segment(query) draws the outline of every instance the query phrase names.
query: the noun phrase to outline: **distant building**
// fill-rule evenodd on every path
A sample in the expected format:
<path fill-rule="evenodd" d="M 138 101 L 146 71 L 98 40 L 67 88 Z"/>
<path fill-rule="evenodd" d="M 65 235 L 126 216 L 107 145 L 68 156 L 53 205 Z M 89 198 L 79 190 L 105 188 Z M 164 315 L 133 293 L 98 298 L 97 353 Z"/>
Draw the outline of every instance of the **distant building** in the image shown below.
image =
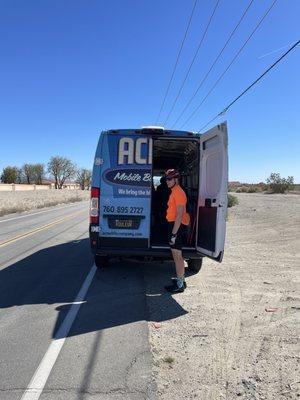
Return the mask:
<path fill-rule="evenodd" d="M 62 188 L 65 189 L 73 190 L 76 189 L 80 189 L 80 185 L 74 181 L 66 180 Z M 55 181 L 52 179 L 43 179 L 43 185 L 48 185 L 51 189 L 55 189 Z"/>

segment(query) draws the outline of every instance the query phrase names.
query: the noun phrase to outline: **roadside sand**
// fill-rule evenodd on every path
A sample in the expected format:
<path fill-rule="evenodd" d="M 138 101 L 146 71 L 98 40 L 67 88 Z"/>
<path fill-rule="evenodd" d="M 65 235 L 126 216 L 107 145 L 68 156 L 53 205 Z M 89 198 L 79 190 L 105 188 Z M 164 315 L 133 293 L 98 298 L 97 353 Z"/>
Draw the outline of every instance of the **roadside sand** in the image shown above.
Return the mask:
<path fill-rule="evenodd" d="M 300 196 L 290 194 L 285 195 L 237 194 L 240 204 L 229 211 L 225 256 L 221 265 L 205 258 L 201 272 L 187 278 L 188 289 L 184 293 L 171 296 L 163 292 L 162 285 L 167 282 L 173 270 L 171 263 L 156 264 L 154 268 L 144 267 L 148 296 L 150 336 L 154 361 L 153 375 L 158 387 L 159 398 L 163 400 L 184 399 L 216 400 L 227 399 L 260 399 L 275 400 L 300 398 L 300 360 L 299 343 L 300 329 L 299 325 L 300 309 L 299 271 L 300 261 Z"/>

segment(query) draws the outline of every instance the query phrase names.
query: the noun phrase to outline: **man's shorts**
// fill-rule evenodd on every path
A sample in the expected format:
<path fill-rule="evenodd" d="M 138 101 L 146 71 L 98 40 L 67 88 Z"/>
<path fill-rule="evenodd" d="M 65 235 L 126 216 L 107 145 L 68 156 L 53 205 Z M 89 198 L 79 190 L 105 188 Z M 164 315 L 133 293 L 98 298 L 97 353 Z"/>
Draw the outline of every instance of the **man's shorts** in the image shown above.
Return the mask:
<path fill-rule="evenodd" d="M 170 245 L 171 249 L 174 248 L 172 249 L 182 250 L 182 247 L 187 245 L 187 225 L 181 224 L 178 230 L 176 238 L 174 245 Z M 172 233 L 173 225 L 174 227 L 174 222 L 169 222 L 168 224 L 168 228 L 169 238 L 171 237 Z"/>

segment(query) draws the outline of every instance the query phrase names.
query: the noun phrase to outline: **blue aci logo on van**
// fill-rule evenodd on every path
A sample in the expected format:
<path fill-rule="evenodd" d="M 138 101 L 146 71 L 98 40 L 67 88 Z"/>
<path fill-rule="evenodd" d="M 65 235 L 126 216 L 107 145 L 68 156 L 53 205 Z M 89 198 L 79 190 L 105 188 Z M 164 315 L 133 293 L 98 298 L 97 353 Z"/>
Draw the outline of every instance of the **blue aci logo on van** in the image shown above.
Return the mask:
<path fill-rule="evenodd" d="M 124 137 L 119 139 L 118 150 L 118 165 L 133 165 L 131 164 L 144 165 L 146 164 L 151 165 L 152 163 L 152 138 L 143 137 L 139 138 Z"/>
<path fill-rule="evenodd" d="M 107 143 L 108 147 L 108 159 L 102 169 L 102 175 L 103 181 L 113 189 L 113 198 L 126 197 L 151 197 L 152 165 L 152 138 L 150 137 L 108 135 L 108 139 Z"/>

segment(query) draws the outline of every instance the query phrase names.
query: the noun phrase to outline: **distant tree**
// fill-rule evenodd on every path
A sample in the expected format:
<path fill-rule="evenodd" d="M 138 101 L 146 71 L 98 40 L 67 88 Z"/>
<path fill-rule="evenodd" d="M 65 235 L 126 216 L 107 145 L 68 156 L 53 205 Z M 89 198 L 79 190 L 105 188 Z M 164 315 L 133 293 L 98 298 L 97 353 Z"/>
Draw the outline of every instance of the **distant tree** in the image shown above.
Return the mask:
<path fill-rule="evenodd" d="M 266 180 L 267 183 L 270 190 L 274 193 L 284 193 L 288 190 L 291 190 L 294 186 L 294 179 L 291 175 L 287 178 L 281 178 L 279 173 L 271 173 L 270 177 Z"/>
<path fill-rule="evenodd" d="M 22 166 L 21 173 L 21 178 L 22 182 L 29 184 L 33 184 L 33 183 L 41 185 L 42 184 L 42 180 L 44 176 L 44 165 L 39 163 L 35 164 L 31 164 L 27 163 Z"/>
<path fill-rule="evenodd" d="M 33 164 L 33 169 L 34 181 L 37 185 L 41 185 L 45 174 L 45 171 L 44 164 L 38 163 L 37 164 Z"/>
<path fill-rule="evenodd" d="M 18 168 L 17 177 L 16 183 L 20 184 L 24 183 L 24 178 L 22 168 Z"/>
<path fill-rule="evenodd" d="M 26 163 L 22 166 L 22 170 L 25 180 L 27 184 L 31 184 L 34 183 L 34 166 L 35 165 Z"/>
<path fill-rule="evenodd" d="M 66 158 L 58 156 L 53 156 L 50 160 L 48 164 L 48 172 L 54 177 L 55 183 L 55 188 L 57 189 L 61 189 L 67 179 L 71 179 L 75 177 L 76 173 L 76 165 L 70 160 Z"/>
<path fill-rule="evenodd" d="M 81 189 L 84 190 L 90 187 L 91 181 L 91 170 L 90 170 L 82 168 L 77 171 L 77 177 L 76 181 L 80 186 Z"/>
<path fill-rule="evenodd" d="M 14 166 L 8 166 L 4 168 L 1 177 L 1 181 L 4 183 L 17 183 L 19 172 L 19 171 L 18 167 Z"/>

